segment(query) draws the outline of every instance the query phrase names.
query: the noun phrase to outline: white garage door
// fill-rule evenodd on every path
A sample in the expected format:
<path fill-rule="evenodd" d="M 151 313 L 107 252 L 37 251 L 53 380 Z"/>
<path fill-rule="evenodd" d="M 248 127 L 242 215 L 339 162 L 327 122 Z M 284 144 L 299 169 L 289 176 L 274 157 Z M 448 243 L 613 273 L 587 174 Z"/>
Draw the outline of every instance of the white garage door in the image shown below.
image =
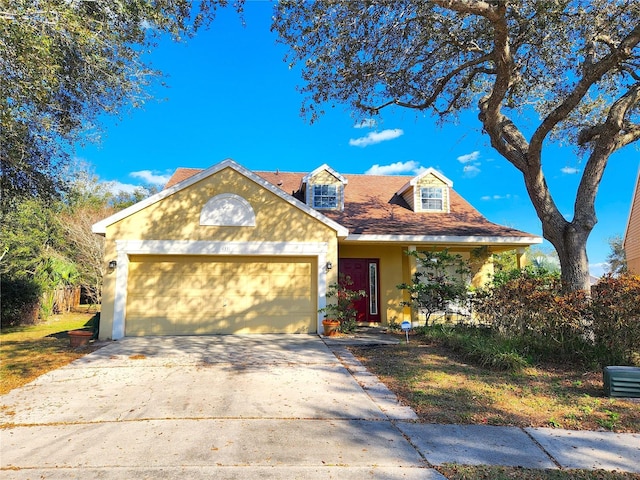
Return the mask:
<path fill-rule="evenodd" d="M 139 255 L 130 257 L 125 326 L 125 336 L 154 335 L 182 335 L 248 333 L 316 333 L 317 259 L 310 257 L 260 257 Z"/>

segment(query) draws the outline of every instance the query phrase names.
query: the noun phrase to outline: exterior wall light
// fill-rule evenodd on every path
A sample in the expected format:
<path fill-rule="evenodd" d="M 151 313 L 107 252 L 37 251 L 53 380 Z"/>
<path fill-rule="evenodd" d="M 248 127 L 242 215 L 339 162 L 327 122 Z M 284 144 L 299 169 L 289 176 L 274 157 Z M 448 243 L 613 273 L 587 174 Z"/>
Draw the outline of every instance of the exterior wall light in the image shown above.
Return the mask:
<path fill-rule="evenodd" d="M 326 268 L 327 270 L 331 270 L 333 268 L 333 264 L 331 262 L 327 262 L 326 264 Z"/>
<path fill-rule="evenodd" d="M 110 260 L 108 264 L 109 269 L 115 269 L 117 265 L 117 261 L 115 260 Z"/>

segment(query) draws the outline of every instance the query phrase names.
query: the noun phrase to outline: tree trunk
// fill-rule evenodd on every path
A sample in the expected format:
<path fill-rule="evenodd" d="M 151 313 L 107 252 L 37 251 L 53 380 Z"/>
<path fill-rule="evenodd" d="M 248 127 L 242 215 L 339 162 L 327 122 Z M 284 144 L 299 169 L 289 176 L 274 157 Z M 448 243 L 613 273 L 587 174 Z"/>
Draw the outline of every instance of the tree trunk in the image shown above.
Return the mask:
<path fill-rule="evenodd" d="M 561 278 L 564 291 L 569 292 L 583 290 L 589 293 L 590 289 L 590 276 L 586 245 L 591 228 L 577 227 L 572 223 L 567 223 L 562 230 L 559 235 L 551 235 L 556 239 L 547 238 L 554 245 L 559 257 L 561 268 Z"/>

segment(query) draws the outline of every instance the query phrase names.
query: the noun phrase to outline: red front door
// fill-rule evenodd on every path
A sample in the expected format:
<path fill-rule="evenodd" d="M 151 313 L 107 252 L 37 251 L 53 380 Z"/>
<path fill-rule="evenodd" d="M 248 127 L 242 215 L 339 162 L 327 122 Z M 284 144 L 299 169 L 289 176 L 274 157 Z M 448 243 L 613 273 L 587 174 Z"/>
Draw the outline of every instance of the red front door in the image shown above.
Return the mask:
<path fill-rule="evenodd" d="M 380 322 L 379 293 L 379 259 L 340 258 L 339 261 L 339 273 L 350 277 L 353 283 L 349 288 L 353 290 L 364 290 L 367 296 L 354 303 L 358 311 L 357 321 L 364 322 Z"/>

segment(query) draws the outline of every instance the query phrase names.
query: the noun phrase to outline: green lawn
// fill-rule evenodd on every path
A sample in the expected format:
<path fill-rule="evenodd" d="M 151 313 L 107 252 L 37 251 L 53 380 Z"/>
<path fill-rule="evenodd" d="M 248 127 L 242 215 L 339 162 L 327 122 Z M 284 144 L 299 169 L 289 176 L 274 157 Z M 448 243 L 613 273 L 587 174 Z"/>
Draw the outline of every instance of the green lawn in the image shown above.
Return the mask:
<path fill-rule="evenodd" d="M 550 364 L 527 367 L 516 373 L 493 370 L 475 365 L 445 347 L 429 343 L 417 336 L 408 344 L 353 348 L 354 354 L 393 391 L 398 395 L 402 402 L 411 406 L 422 421 L 430 423 L 507 425 L 522 427 L 550 427 L 580 430 L 609 430 L 617 432 L 640 432 L 640 403 L 625 399 L 608 398 L 604 394 L 600 369 L 586 369 L 566 364 Z"/>
<path fill-rule="evenodd" d="M 437 468 L 448 480 L 474 480 L 478 479 L 495 480 L 635 480 L 640 479 L 640 474 L 625 473 L 597 470 L 593 471 L 589 470 L 540 470 L 519 468 L 515 467 L 483 466 L 470 466 L 447 465 Z"/>

